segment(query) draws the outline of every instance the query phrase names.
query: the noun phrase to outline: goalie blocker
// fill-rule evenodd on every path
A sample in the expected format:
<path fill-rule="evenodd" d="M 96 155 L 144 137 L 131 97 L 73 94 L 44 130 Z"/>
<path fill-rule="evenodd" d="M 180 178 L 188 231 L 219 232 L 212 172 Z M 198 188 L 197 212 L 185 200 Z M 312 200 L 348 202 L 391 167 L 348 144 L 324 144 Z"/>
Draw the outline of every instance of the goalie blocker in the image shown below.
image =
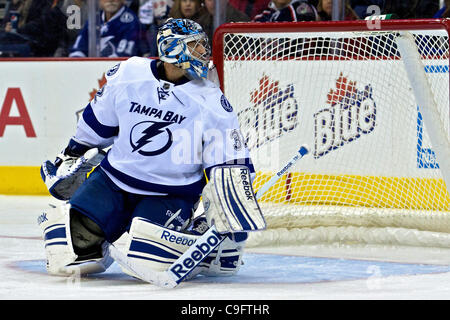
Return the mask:
<path fill-rule="evenodd" d="M 203 190 L 202 196 L 206 218 L 210 226 L 215 226 L 217 232 L 222 233 L 262 230 L 266 228 L 266 223 L 253 191 L 249 169 L 245 166 L 219 166 L 212 169 L 210 175 L 210 180 Z"/>

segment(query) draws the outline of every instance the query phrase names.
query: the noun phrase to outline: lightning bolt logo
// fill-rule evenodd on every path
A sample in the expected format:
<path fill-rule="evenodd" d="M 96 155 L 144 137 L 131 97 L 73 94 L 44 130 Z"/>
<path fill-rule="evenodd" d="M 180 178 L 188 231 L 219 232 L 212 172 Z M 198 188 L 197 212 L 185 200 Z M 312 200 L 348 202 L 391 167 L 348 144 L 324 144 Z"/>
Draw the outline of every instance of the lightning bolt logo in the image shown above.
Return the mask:
<path fill-rule="evenodd" d="M 130 136 L 130 143 L 132 147 L 132 152 L 137 152 L 142 155 L 147 156 L 154 156 L 162 153 L 168 150 L 172 144 L 172 134 L 170 130 L 166 127 L 174 122 L 162 122 L 148 121 L 144 121 L 135 125 L 132 129 Z M 143 148 L 153 141 L 153 138 L 163 133 L 166 132 L 168 137 L 168 141 L 165 145 L 158 149 L 149 151 L 146 147 L 144 151 Z M 145 123 L 150 123 L 152 124 L 140 133 L 140 137 L 135 143 L 133 140 L 133 131 Z"/>

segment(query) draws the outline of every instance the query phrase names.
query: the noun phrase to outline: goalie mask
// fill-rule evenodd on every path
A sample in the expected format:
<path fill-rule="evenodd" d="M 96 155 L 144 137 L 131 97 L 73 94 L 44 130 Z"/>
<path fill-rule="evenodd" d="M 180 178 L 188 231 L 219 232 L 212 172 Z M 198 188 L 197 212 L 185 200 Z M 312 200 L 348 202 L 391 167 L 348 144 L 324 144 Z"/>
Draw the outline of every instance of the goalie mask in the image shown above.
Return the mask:
<path fill-rule="evenodd" d="M 185 70 L 187 78 L 194 79 L 207 78 L 209 60 L 211 51 L 208 42 L 208 38 L 200 25 L 192 20 L 186 19 L 169 19 L 159 30 L 157 36 L 158 53 L 160 60 L 172 64 Z"/>

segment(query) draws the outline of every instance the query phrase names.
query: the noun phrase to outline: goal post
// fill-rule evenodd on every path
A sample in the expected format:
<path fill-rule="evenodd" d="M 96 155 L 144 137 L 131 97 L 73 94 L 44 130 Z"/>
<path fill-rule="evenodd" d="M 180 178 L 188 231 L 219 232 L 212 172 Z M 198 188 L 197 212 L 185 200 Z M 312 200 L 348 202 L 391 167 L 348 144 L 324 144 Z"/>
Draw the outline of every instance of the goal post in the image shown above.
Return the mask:
<path fill-rule="evenodd" d="M 396 41 L 399 52 L 404 64 L 408 79 L 421 113 L 424 114 L 423 118 L 429 132 L 430 138 L 437 156 L 438 161 L 443 178 L 446 183 L 447 192 L 450 194 L 450 145 L 448 123 L 446 125 L 440 115 L 440 110 L 426 75 L 425 68 L 421 60 L 421 57 L 415 44 L 415 40 L 411 33 L 403 31 L 399 35 Z"/>
<path fill-rule="evenodd" d="M 236 112 L 257 173 L 253 186 L 256 191 L 304 142 L 312 147 L 311 156 L 307 157 L 266 193 L 259 203 L 268 223 L 268 231 L 252 235 L 254 244 L 336 242 L 396 243 L 406 245 L 450 247 L 450 218 L 449 39 L 450 21 L 445 19 L 397 20 L 363 21 L 277 23 L 240 23 L 224 24 L 216 30 L 213 41 L 213 55 L 221 87 Z"/>

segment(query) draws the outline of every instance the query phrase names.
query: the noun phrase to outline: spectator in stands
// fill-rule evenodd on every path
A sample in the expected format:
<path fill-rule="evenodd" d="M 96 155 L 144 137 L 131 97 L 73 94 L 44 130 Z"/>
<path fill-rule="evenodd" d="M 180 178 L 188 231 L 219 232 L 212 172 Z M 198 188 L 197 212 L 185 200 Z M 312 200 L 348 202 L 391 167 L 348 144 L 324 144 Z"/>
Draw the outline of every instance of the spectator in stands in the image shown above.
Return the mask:
<path fill-rule="evenodd" d="M 432 18 L 436 12 L 437 11 L 439 10 L 440 6 L 440 1 L 438 0 L 417 0 L 417 4 L 415 8 L 414 9 L 414 18 Z"/>
<path fill-rule="evenodd" d="M 137 14 L 141 26 L 139 36 L 139 55 L 146 56 L 150 56 L 155 53 L 155 45 L 152 45 L 153 41 L 151 38 L 152 34 L 156 28 L 154 25 L 155 18 L 154 15 L 154 0 L 140 0 L 138 9 Z"/>
<path fill-rule="evenodd" d="M 202 27 L 208 36 L 210 46 L 212 46 L 212 42 L 214 33 L 214 24 L 215 4 L 214 0 L 204 0 L 204 5 L 205 9 L 200 16 L 197 21 Z M 225 13 L 224 18 L 224 23 L 233 22 L 249 22 L 250 18 L 246 14 L 242 12 L 230 5 L 229 1 L 226 1 Z"/>
<path fill-rule="evenodd" d="M 259 14 L 255 16 L 254 21 L 259 22 L 284 22 L 307 21 L 315 21 L 319 20 L 319 16 L 317 12 L 317 9 L 306 0 L 272 0 L 269 4 L 269 6 Z"/>
<path fill-rule="evenodd" d="M 153 0 L 153 4 L 155 23 L 158 27 L 162 26 L 165 22 L 170 16 L 170 11 L 174 5 L 174 1 L 172 0 Z"/>
<path fill-rule="evenodd" d="M 424 18 L 431 18 L 439 9 L 439 0 L 412 0 L 408 1 L 388 0 L 351 0 L 350 2 L 351 6 L 358 16 L 363 19 L 373 14 L 373 11 L 368 9 L 371 5 L 375 5 L 379 7 L 380 14 L 392 14 L 401 19 Z"/>
<path fill-rule="evenodd" d="M 397 3 L 397 1 L 389 0 L 397 5 L 403 5 L 403 12 L 400 12 L 399 16 L 404 19 L 421 18 L 432 18 L 434 14 L 440 9 L 439 0 L 418 0 L 408 1 L 408 5 L 406 7 L 403 2 Z"/>
<path fill-rule="evenodd" d="M 317 10 L 321 21 L 328 21 L 332 20 L 333 0 L 319 0 L 317 8 Z M 358 20 L 359 18 L 355 12 L 353 10 L 350 5 L 348 1 L 347 0 L 346 4 L 344 20 Z"/>
<path fill-rule="evenodd" d="M 0 28 L 3 29 L 5 28 L 5 24 L 10 24 L 10 22 L 11 16 L 9 15 L 10 11 L 15 11 L 18 12 L 20 7 L 23 7 L 25 1 L 21 0 L 9 0 L 9 8 L 8 5 L 8 1 L 0 1 Z"/>
<path fill-rule="evenodd" d="M 156 36 L 159 28 L 169 17 L 169 13 L 173 5 L 173 0 L 141 0 L 138 12 L 140 12 L 138 16 L 141 24 L 140 45 L 140 55 L 153 57 L 157 56 Z"/>
<path fill-rule="evenodd" d="M 100 13 L 100 57 L 107 57 L 133 56 L 138 54 L 138 45 L 140 30 L 140 25 L 137 17 L 132 10 L 127 7 L 124 0 L 99 0 L 102 11 Z M 88 40 L 88 23 L 86 23 L 83 29 L 77 38 L 74 44 L 70 50 L 70 57 L 87 57 L 89 49 Z"/>
<path fill-rule="evenodd" d="M 169 13 L 169 16 L 173 18 L 183 18 L 190 19 L 196 21 L 198 18 L 200 14 L 201 8 L 202 10 L 201 0 L 175 0 L 172 8 Z"/>
<path fill-rule="evenodd" d="M 371 15 L 375 13 L 371 10 L 369 10 L 370 5 L 371 6 L 378 6 L 380 14 L 384 14 L 385 12 L 386 0 L 350 0 L 350 5 L 353 10 L 356 14 L 356 15 L 362 19 L 366 18 L 366 17 Z M 394 13 L 392 12 L 387 12 L 390 13 Z"/>
<path fill-rule="evenodd" d="M 130 9 L 137 15 L 138 15 L 140 6 L 142 1 L 138 0 L 125 0 L 125 2 L 124 4 Z"/>
<path fill-rule="evenodd" d="M 252 20 L 253 20 L 255 16 L 264 10 L 269 4 L 270 0 L 229 0 L 230 5 L 231 5 L 235 8 L 244 13 Z"/>
<path fill-rule="evenodd" d="M 434 14 L 433 18 L 450 18 L 450 0 L 445 0 L 444 4 L 445 5 Z"/>
<path fill-rule="evenodd" d="M 10 22 L 6 24 L 4 33 L 0 33 L 0 49 L 2 56 L 20 56 L 27 57 L 31 56 L 40 57 L 54 56 L 53 55 L 61 39 L 65 37 L 66 33 L 66 18 L 60 8 L 60 3 L 56 0 L 21 0 L 15 2 L 18 15 L 18 27 L 16 31 Z"/>
<path fill-rule="evenodd" d="M 67 29 L 66 36 L 61 39 L 58 47 L 54 54 L 55 57 L 65 57 L 69 55 L 69 49 L 74 43 L 81 29 L 85 24 L 87 20 L 88 16 L 88 9 L 87 0 L 62 0 L 61 10 L 66 16 L 66 22 Z"/>

